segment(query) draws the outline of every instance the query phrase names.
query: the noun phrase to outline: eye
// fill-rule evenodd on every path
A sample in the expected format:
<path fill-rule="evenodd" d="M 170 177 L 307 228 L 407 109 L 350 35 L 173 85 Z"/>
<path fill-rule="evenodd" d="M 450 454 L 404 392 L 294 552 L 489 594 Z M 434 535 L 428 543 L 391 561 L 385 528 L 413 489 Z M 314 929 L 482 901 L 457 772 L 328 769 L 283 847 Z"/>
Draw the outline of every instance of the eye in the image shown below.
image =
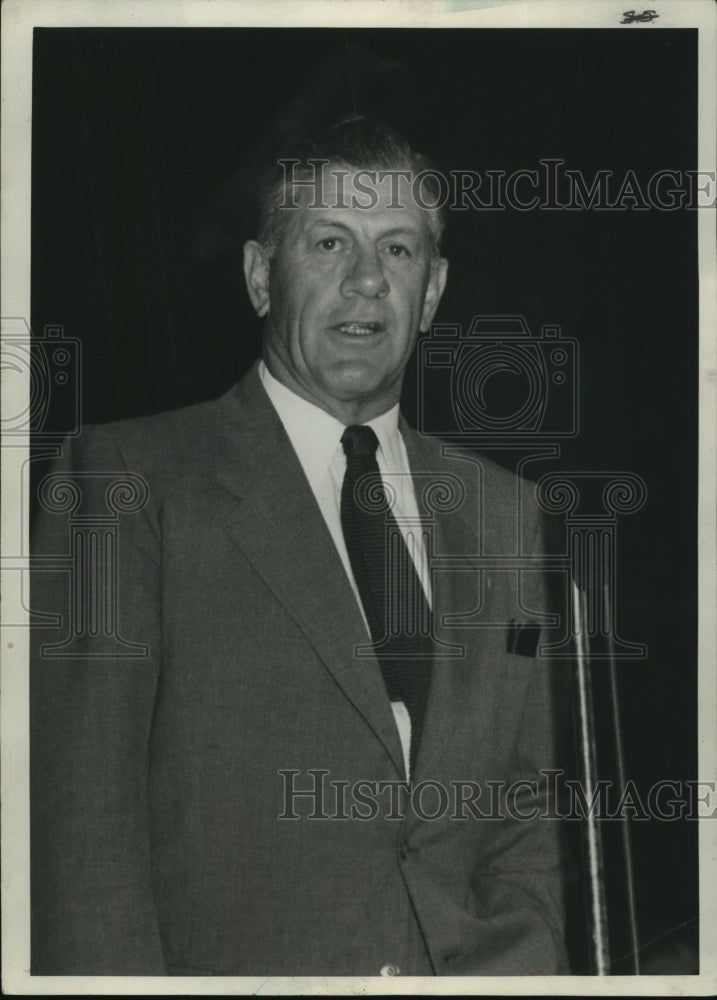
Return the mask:
<path fill-rule="evenodd" d="M 339 241 L 337 237 L 327 237 L 320 240 L 317 245 L 321 249 L 328 252 L 334 251 L 339 248 Z"/>
<path fill-rule="evenodd" d="M 404 244 L 392 243 L 387 248 L 389 255 L 396 258 L 405 257 L 410 257 L 411 255 L 410 250 Z"/>

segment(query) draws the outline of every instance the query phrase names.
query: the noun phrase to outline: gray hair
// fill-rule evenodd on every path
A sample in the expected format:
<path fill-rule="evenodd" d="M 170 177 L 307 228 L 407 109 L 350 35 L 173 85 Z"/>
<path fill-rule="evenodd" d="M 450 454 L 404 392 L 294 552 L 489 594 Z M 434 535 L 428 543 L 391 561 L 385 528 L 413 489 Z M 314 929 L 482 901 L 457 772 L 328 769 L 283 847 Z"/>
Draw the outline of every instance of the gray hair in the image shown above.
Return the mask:
<path fill-rule="evenodd" d="M 317 134 L 303 138 L 289 154 L 276 162 L 267 172 L 259 190 L 259 215 L 258 238 L 268 259 L 274 255 L 281 241 L 286 223 L 286 213 L 279 206 L 286 205 L 289 187 L 293 181 L 315 177 L 316 160 L 362 170 L 409 170 L 413 176 L 423 173 L 426 189 L 437 207 L 426 207 L 433 255 L 438 257 L 445 223 L 444 213 L 440 204 L 440 189 L 435 177 L 435 169 L 427 157 L 414 151 L 405 138 L 387 123 L 358 116 L 340 122 Z M 293 163 L 290 177 L 282 166 L 282 161 Z"/>

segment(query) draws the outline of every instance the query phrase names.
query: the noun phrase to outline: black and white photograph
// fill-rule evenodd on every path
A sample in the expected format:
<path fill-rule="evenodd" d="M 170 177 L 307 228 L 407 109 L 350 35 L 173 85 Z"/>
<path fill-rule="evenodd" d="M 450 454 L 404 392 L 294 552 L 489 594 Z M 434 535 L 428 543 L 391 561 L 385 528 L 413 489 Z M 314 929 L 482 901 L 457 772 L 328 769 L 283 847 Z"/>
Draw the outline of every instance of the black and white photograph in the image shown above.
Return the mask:
<path fill-rule="evenodd" d="M 570 993 L 699 995 L 717 990 L 715 858 L 717 853 L 715 422 L 715 208 L 717 204 L 715 4 L 698 0 L 623 11 L 621 3 L 246 3 L 6 2 L 2 10 L 2 746 L 3 990 L 12 994 Z"/>

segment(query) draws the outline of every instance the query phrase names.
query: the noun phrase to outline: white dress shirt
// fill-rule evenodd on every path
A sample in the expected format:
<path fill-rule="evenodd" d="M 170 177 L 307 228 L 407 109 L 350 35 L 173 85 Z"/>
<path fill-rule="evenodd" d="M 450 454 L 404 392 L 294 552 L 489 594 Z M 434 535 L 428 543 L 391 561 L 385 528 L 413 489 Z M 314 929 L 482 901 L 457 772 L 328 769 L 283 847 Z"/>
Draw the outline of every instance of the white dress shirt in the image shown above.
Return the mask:
<path fill-rule="evenodd" d="M 346 426 L 319 407 L 303 399 L 272 376 L 262 360 L 258 366 L 261 381 L 287 433 L 321 511 L 343 565 L 368 631 L 368 626 L 344 539 L 340 514 L 341 491 L 346 467 L 346 458 L 340 441 Z M 392 511 L 405 540 L 429 604 L 431 600 L 430 579 L 420 528 L 419 515 L 405 445 L 398 427 L 399 404 L 368 422 L 378 437 L 377 463 L 390 497 L 395 496 Z M 406 773 L 409 778 L 410 716 L 403 701 L 391 703 L 401 742 Z"/>

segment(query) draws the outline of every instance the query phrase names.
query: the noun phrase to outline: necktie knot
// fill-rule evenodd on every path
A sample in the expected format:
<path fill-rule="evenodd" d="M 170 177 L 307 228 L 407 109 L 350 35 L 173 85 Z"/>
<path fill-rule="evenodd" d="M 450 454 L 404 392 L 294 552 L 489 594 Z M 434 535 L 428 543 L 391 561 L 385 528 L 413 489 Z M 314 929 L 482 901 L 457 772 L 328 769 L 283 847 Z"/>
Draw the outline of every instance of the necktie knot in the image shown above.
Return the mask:
<path fill-rule="evenodd" d="M 378 439 L 374 431 L 370 426 L 362 425 L 352 425 L 346 428 L 341 438 L 341 442 L 346 456 L 347 461 L 372 459 L 375 455 L 379 444 Z"/>

